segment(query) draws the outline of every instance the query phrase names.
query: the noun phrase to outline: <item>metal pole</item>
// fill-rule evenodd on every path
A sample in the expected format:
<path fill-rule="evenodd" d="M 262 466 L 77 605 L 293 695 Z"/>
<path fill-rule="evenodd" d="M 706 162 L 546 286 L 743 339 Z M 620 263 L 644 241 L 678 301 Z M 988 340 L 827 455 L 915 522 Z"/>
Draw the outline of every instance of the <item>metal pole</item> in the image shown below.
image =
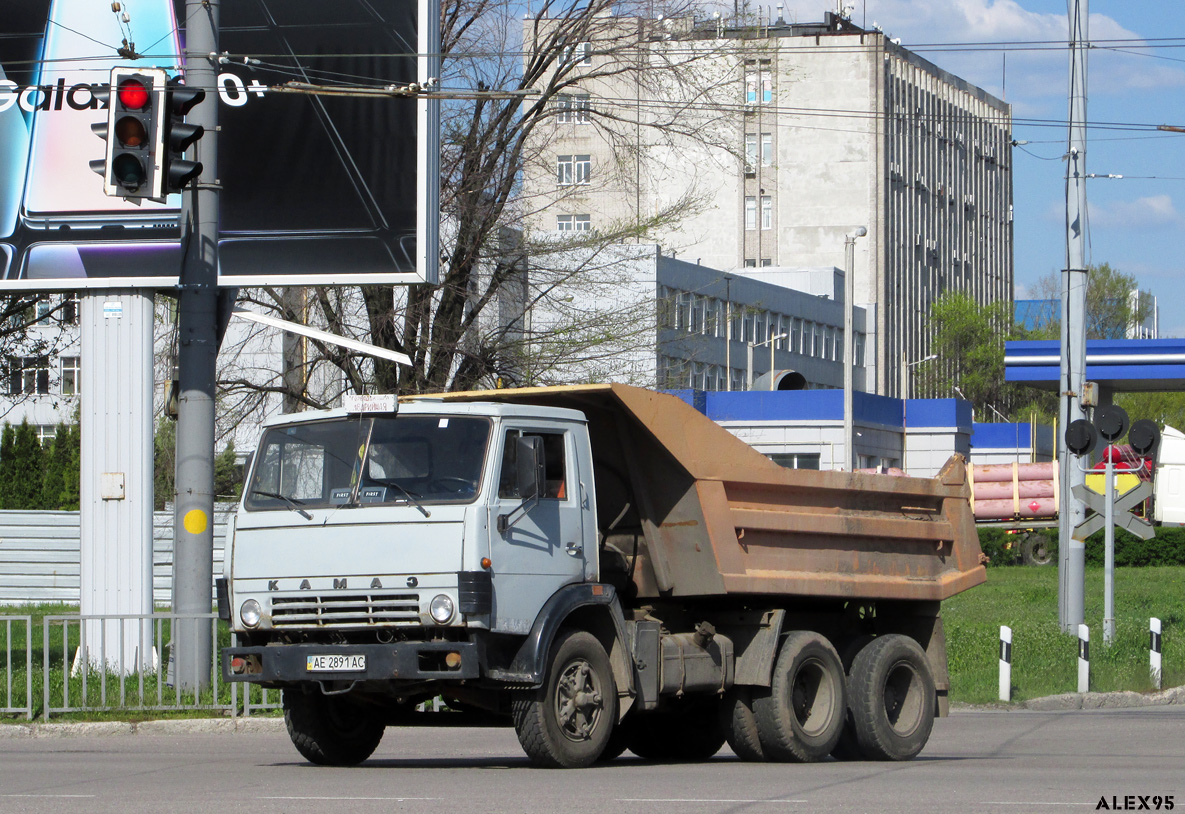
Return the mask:
<path fill-rule="evenodd" d="M 731 290 L 731 276 L 725 276 L 726 286 L 726 306 L 724 331 L 725 345 L 726 387 L 726 391 L 732 391 L 731 356 L 731 337 L 732 315 Z"/>
<path fill-rule="evenodd" d="M 902 447 L 901 468 L 903 472 L 907 472 L 906 464 L 907 456 L 907 410 L 908 388 L 908 374 L 907 355 L 903 350 L 901 357 L 901 390 L 902 408 L 903 412 L 902 417 Z"/>
<path fill-rule="evenodd" d="M 845 235 L 844 354 L 844 420 L 845 464 L 844 469 L 851 470 L 855 468 L 853 395 L 854 383 L 854 344 L 853 340 L 854 310 L 854 248 L 856 239 L 867 235 L 867 229 L 861 225 L 850 235 Z"/>
<path fill-rule="evenodd" d="M 184 615 L 210 613 L 212 602 L 213 538 L 213 478 L 217 321 L 217 255 L 218 221 L 216 64 L 209 58 L 218 52 L 219 0 L 186 0 L 185 82 L 206 91 L 205 99 L 189 112 L 188 121 L 202 126 L 206 134 L 195 143 L 195 157 L 204 167 L 193 187 L 184 194 L 181 221 L 184 254 L 179 293 L 179 336 L 178 359 L 180 385 L 176 458 L 175 540 L 173 578 L 173 611 L 178 614 L 173 629 L 177 687 L 195 691 L 209 686 L 212 657 L 212 630 L 205 620 Z"/>
<path fill-rule="evenodd" d="M 1071 45 L 1070 72 L 1069 138 L 1066 198 L 1067 263 L 1062 277 L 1061 351 L 1059 389 L 1059 424 L 1063 428 L 1086 415 L 1081 400 L 1085 383 L 1086 305 L 1085 231 L 1086 201 L 1085 177 L 1086 129 L 1086 96 L 1087 0 L 1068 0 Z M 1073 632 L 1084 620 L 1085 542 L 1073 539 L 1073 529 L 1085 519 L 1085 506 L 1073 496 L 1073 486 L 1085 483 L 1085 474 L 1073 462 L 1066 450 L 1064 437 L 1058 437 L 1061 484 L 1059 530 L 1059 622 L 1064 632 Z"/>
<path fill-rule="evenodd" d="M 746 390 L 751 391 L 753 387 L 753 354 L 755 345 L 751 342 L 747 342 L 747 365 Z"/>
<path fill-rule="evenodd" d="M 1114 510 L 1115 489 L 1114 476 L 1115 469 L 1110 452 L 1112 448 L 1108 446 L 1105 473 L 1105 570 L 1104 579 L 1105 583 L 1103 639 L 1108 646 L 1113 641 L 1115 624 L 1114 613 L 1114 575 L 1115 543 Z"/>
<path fill-rule="evenodd" d="M 781 337 L 771 337 L 769 341 L 770 351 L 770 365 L 769 369 L 770 373 L 770 383 L 769 390 L 771 391 L 775 390 L 775 339 L 780 338 Z"/>

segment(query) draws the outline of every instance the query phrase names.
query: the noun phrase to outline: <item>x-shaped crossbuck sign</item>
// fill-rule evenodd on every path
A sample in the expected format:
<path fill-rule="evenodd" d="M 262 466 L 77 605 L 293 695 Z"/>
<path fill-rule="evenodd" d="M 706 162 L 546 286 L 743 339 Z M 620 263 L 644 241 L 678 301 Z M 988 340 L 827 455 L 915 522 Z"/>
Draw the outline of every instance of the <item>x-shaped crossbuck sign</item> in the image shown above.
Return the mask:
<path fill-rule="evenodd" d="M 1133 509 L 1152 496 L 1152 486 L 1150 482 L 1141 482 L 1139 485 L 1114 498 L 1114 524 L 1145 540 L 1153 538 L 1155 533 L 1152 523 L 1131 513 Z M 1106 501 L 1105 495 L 1096 492 L 1081 484 L 1075 484 L 1072 489 L 1074 496 L 1095 513 L 1074 528 L 1072 536 L 1076 539 L 1084 540 L 1092 534 L 1104 528 L 1105 521 Z"/>

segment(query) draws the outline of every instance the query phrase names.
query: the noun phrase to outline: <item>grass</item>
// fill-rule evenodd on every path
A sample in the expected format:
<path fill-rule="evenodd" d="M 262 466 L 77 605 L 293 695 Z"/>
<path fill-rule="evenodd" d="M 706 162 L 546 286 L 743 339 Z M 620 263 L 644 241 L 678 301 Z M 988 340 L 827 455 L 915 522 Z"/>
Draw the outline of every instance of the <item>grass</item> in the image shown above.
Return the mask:
<path fill-rule="evenodd" d="M 49 709 L 53 720 L 116 720 L 129 721 L 167 717 L 204 717 L 227 714 L 232 702 L 232 688 L 219 680 L 216 695 L 211 688 L 196 696 L 191 692 L 179 692 L 169 685 L 162 674 L 171 636 L 171 619 L 154 620 L 151 638 L 162 662 L 161 671 L 151 670 L 126 675 L 97 663 L 82 667 L 75 663 L 80 637 L 79 622 L 51 620 L 47 642 L 43 622 L 46 617 L 77 614 L 77 607 L 47 604 L 0 608 L 0 616 L 32 616 L 32 627 L 27 635 L 25 621 L 16 619 L 10 624 L 0 617 L 0 707 L 24 707 L 30 685 L 34 719 L 42 719 L 45 712 L 44 660 L 47 649 L 49 658 Z M 230 644 L 230 634 L 225 624 L 218 623 L 215 651 Z M 0 720 L 25 720 L 24 713 L 0 713 Z M 108 657 L 118 654 L 118 641 L 107 642 Z M 237 700 L 241 711 L 247 684 L 238 689 Z M 99 643 L 91 642 L 92 659 L 99 660 Z M 260 689 L 254 688 L 252 703 L 260 703 Z M 26 651 L 32 656 L 31 671 L 26 669 Z"/>
<path fill-rule="evenodd" d="M 999 626 L 1008 625 L 1013 630 L 1012 699 L 1016 702 L 1053 694 L 1073 692 L 1077 689 L 1077 635 L 1063 634 L 1058 623 L 1058 574 L 1055 566 L 990 568 L 987 583 L 942 603 L 951 678 L 951 700 L 966 703 L 988 703 L 998 701 Z M 1115 638 L 1110 646 L 1103 645 L 1104 570 L 1087 569 L 1085 589 L 1085 621 L 1091 632 L 1091 691 L 1130 690 L 1144 693 L 1154 689 L 1149 674 L 1149 617 L 1162 619 L 1163 687 L 1185 684 L 1185 637 L 1178 632 L 1185 618 L 1185 567 L 1142 567 L 1115 569 Z"/>

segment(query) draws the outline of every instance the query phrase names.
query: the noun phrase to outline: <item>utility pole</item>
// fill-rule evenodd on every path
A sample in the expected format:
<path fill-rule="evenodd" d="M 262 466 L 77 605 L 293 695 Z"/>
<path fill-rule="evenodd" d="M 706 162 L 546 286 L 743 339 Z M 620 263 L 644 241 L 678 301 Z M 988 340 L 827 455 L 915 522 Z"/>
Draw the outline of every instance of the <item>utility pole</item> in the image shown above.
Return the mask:
<path fill-rule="evenodd" d="M 187 121 L 204 127 L 205 135 L 194 144 L 195 158 L 203 167 L 191 189 L 183 193 L 181 227 L 183 256 L 178 299 L 179 317 L 178 361 L 180 388 L 178 412 L 173 583 L 173 611 L 179 615 L 211 613 L 213 554 L 213 474 L 218 292 L 217 251 L 219 213 L 217 143 L 218 95 L 216 82 L 218 43 L 219 0 L 186 0 L 185 65 L 186 84 L 206 90 L 205 99 L 191 109 Z M 209 687 L 213 648 L 212 625 L 208 619 L 177 620 L 174 624 L 172 658 L 176 688 L 195 691 Z"/>
<path fill-rule="evenodd" d="M 1073 495 L 1074 484 L 1083 485 L 1086 477 L 1067 450 L 1064 435 L 1071 422 L 1085 417 L 1083 398 L 1085 386 L 1086 340 L 1086 300 L 1087 274 L 1085 258 L 1086 176 L 1086 79 L 1088 36 L 1088 0 L 1067 0 L 1070 31 L 1070 72 L 1069 129 L 1066 184 L 1066 223 L 1067 263 L 1062 275 L 1061 346 L 1059 389 L 1059 437 L 1058 442 L 1061 489 L 1059 523 L 1059 622 L 1064 632 L 1074 632 L 1084 621 L 1084 581 L 1085 541 L 1073 539 L 1073 529 L 1085 520 L 1085 506 Z"/>

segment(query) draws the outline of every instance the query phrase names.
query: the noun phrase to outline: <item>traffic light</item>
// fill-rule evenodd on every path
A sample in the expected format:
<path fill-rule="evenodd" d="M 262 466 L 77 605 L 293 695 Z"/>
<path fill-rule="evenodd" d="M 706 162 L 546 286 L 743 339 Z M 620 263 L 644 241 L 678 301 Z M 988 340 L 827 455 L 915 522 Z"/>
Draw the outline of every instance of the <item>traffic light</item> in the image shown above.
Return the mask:
<path fill-rule="evenodd" d="M 184 122 L 184 116 L 206 97 L 202 89 L 186 87 L 178 76 L 168 81 L 166 93 L 167 97 L 165 107 L 167 123 L 165 132 L 164 181 L 166 193 L 180 192 L 188 183 L 199 175 L 203 168 L 201 163 L 184 159 L 183 154 L 190 146 L 204 135 L 204 127 Z"/>
<path fill-rule="evenodd" d="M 161 162 L 166 120 L 161 106 L 168 76 L 164 69 L 116 67 L 112 69 L 108 94 L 108 117 L 106 122 L 92 124 L 92 131 L 107 141 L 105 159 L 90 161 L 91 168 L 104 177 L 104 194 L 131 199 L 160 199 L 163 193 Z"/>

